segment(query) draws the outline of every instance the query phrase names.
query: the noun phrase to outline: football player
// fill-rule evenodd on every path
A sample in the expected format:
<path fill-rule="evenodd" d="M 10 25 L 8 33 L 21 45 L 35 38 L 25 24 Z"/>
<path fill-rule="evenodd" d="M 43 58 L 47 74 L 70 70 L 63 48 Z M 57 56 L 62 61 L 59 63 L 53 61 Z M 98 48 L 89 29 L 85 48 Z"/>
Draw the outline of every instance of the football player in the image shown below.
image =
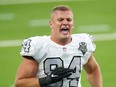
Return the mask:
<path fill-rule="evenodd" d="M 102 77 L 101 75 L 100 68 L 93 55 L 93 51 L 94 52 L 96 47 L 92 40 L 92 36 L 88 34 L 72 34 L 73 28 L 74 28 L 73 13 L 70 7 L 64 5 L 58 6 L 57 6 L 52 9 L 51 15 L 51 19 L 49 23 L 51 30 L 51 35 L 49 36 L 37 36 L 26 39 L 24 41 L 22 44 L 22 49 L 20 53 L 23 58 L 21 63 L 17 72 L 15 83 L 15 87 L 81 87 L 81 73 L 83 67 L 86 72 L 87 78 L 91 86 L 92 87 L 102 87 Z"/>

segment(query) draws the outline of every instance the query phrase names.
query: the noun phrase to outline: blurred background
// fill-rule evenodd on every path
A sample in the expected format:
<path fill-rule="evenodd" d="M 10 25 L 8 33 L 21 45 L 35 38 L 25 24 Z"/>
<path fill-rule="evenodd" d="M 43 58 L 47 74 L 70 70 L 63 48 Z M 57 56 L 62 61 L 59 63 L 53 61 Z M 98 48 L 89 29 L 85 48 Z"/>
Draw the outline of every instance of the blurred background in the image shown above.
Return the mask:
<path fill-rule="evenodd" d="M 71 7 L 74 13 L 74 17 L 75 29 L 73 33 L 88 33 L 93 35 L 94 39 L 94 41 L 97 46 L 96 50 L 94 54 L 96 58 L 96 59 L 100 65 L 103 77 L 103 81 L 104 87 L 113 87 L 115 86 L 116 78 L 116 74 L 115 76 L 116 70 L 116 54 L 115 56 L 116 50 L 116 1 L 114 0 L 0 0 L 0 70 L 0 87 L 13 87 L 14 82 L 17 70 L 22 58 L 21 57 L 19 53 L 21 48 L 21 44 L 23 39 L 33 36 L 48 35 L 50 35 L 49 21 L 50 17 L 50 13 L 52 8 L 57 5 L 67 5 Z M 86 80 L 85 76 L 85 72 L 83 70 L 82 75 L 82 86 L 85 87 L 90 87 L 90 86 Z"/>

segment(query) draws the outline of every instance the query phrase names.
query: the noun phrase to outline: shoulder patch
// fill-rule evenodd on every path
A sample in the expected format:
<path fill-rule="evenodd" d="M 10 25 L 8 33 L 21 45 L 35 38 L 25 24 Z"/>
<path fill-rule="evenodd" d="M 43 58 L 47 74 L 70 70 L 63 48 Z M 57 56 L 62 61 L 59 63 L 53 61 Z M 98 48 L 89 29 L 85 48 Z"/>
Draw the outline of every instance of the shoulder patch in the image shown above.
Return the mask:
<path fill-rule="evenodd" d="M 87 43 L 83 42 L 80 42 L 79 45 L 78 51 L 79 49 L 81 51 L 83 55 L 87 52 Z"/>

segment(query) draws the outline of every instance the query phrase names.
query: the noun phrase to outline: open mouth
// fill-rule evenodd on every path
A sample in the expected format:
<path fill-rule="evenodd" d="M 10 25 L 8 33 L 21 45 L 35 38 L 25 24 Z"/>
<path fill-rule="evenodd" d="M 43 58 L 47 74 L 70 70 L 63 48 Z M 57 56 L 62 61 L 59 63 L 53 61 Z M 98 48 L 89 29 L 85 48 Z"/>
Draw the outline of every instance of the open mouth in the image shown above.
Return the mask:
<path fill-rule="evenodd" d="M 65 35 L 69 33 L 69 29 L 67 28 L 62 28 L 60 31 Z"/>

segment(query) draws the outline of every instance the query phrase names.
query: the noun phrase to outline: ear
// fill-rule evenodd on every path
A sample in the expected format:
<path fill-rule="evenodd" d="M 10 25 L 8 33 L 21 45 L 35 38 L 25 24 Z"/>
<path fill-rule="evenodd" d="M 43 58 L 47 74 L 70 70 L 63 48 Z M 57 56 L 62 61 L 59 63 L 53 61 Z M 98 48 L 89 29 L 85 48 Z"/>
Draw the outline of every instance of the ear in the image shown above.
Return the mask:
<path fill-rule="evenodd" d="M 74 24 L 72 28 L 74 29 Z"/>
<path fill-rule="evenodd" d="M 50 19 L 49 24 L 49 25 L 52 30 L 53 24 L 51 20 Z"/>
<path fill-rule="evenodd" d="M 72 27 L 74 30 L 74 21 Z"/>

